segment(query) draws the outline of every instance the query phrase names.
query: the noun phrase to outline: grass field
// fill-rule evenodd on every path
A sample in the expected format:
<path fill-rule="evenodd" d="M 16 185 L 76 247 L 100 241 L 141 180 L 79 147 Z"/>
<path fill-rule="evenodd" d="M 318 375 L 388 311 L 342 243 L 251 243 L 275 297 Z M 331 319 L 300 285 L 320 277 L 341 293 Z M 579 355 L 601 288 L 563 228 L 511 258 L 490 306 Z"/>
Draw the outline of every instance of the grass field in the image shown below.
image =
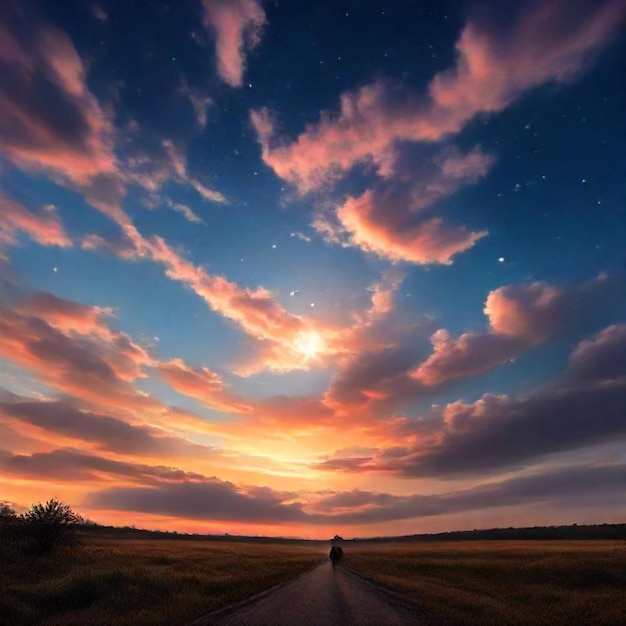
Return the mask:
<path fill-rule="evenodd" d="M 81 548 L 51 555 L 34 563 L 24 561 L 0 566 L 0 624 L 20 625 L 35 624 L 57 625 L 66 624 L 166 625 L 187 624 L 204 613 L 241 600 L 306 571 L 325 557 L 326 547 L 313 543 L 301 545 L 154 539 L 110 539 L 99 537 L 83 538 Z"/>
<path fill-rule="evenodd" d="M 479 541 L 402 544 L 358 544 L 345 549 L 345 566 L 367 578 L 412 599 L 437 621 L 462 625 L 466 624 L 603 625 L 626 623 L 626 548 L 623 541 Z"/>
<path fill-rule="evenodd" d="M 67 624 L 166 625 L 186 624 L 206 612 L 234 603 L 306 571 L 327 556 L 327 543 L 258 543 L 227 541 L 86 536 L 78 549 L 67 550 L 33 562 L 0 563 L 0 624 Z M 528 541 L 483 541 L 359 544 L 346 543 L 344 565 L 368 578 L 415 601 L 438 622 L 460 624 L 608 625 L 626 623 L 626 550 L 623 542 L 610 540 Z"/>

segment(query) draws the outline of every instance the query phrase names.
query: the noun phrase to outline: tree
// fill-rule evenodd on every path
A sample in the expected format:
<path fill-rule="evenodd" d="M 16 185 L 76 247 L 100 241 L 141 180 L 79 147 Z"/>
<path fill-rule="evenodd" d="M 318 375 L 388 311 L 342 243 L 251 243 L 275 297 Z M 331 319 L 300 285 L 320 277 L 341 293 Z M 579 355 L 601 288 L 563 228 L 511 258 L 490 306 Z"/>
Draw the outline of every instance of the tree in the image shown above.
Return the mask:
<path fill-rule="evenodd" d="M 0 517 L 9 516 L 15 516 L 16 513 L 14 509 L 11 507 L 9 502 L 3 501 L 1 502 L 0 503 Z"/>
<path fill-rule="evenodd" d="M 78 513 L 74 512 L 68 504 L 53 498 L 49 500 L 44 504 L 39 503 L 31 506 L 30 510 L 18 517 L 22 531 L 21 533 L 20 548 L 24 551 L 37 556 L 43 556 L 49 553 L 56 547 L 60 545 L 67 545 L 76 541 L 73 531 L 77 525 L 82 523 L 83 519 Z"/>
<path fill-rule="evenodd" d="M 0 564 L 4 564 L 15 554 L 17 547 L 17 543 L 19 520 L 14 510 L 8 501 L 0 501 Z"/>

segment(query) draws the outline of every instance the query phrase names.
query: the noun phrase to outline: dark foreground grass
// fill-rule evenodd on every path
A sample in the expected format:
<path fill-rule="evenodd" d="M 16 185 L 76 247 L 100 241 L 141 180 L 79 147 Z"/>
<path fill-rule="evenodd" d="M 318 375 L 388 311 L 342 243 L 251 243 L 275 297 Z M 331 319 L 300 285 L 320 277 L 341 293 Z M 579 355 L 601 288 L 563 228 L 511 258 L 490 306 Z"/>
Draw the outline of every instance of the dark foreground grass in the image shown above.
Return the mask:
<path fill-rule="evenodd" d="M 345 565 L 363 576 L 403 595 L 417 603 L 438 622 L 464 625 L 474 624 L 591 625 L 626 624 L 626 553 L 623 541 L 580 541 L 479 541 L 408 544 L 371 544 L 351 547 L 345 550 Z"/>
<path fill-rule="evenodd" d="M 315 544 L 301 545 L 155 539 L 112 539 L 90 537 L 82 540 L 81 548 L 51 555 L 34 563 L 22 561 L 0 566 L 0 624 L 39 624 L 54 625 L 69 624 L 164 625 L 186 624 L 207 612 L 239 601 L 304 572 L 324 558 L 326 548 Z"/>

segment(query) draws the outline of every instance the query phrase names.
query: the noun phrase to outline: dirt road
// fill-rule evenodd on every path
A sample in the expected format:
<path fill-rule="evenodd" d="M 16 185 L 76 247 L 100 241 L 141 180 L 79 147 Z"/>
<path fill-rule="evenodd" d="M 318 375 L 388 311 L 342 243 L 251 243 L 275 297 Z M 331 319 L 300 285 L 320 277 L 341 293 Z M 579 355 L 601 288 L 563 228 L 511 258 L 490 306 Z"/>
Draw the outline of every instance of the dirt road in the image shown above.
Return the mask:
<path fill-rule="evenodd" d="M 193 626 L 381 626 L 405 626 L 426 623 L 420 617 L 416 609 L 389 595 L 383 590 L 340 567 L 333 571 L 330 562 L 325 562 L 306 574 L 269 592 L 229 609 L 218 611 L 194 622 Z"/>

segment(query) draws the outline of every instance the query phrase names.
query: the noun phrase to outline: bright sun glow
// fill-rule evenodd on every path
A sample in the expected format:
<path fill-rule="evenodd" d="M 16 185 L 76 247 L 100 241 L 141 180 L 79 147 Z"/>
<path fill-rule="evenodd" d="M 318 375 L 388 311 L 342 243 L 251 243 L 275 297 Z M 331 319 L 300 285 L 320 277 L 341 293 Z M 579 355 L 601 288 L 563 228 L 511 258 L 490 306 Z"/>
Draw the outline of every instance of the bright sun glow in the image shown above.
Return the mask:
<path fill-rule="evenodd" d="M 302 353 L 306 359 L 310 359 L 314 358 L 319 354 L 323 347 L 323 341 L 319 333 L 312 331 L 301 333 L 296 341 L 295 347 L 298 352 Z"/>

